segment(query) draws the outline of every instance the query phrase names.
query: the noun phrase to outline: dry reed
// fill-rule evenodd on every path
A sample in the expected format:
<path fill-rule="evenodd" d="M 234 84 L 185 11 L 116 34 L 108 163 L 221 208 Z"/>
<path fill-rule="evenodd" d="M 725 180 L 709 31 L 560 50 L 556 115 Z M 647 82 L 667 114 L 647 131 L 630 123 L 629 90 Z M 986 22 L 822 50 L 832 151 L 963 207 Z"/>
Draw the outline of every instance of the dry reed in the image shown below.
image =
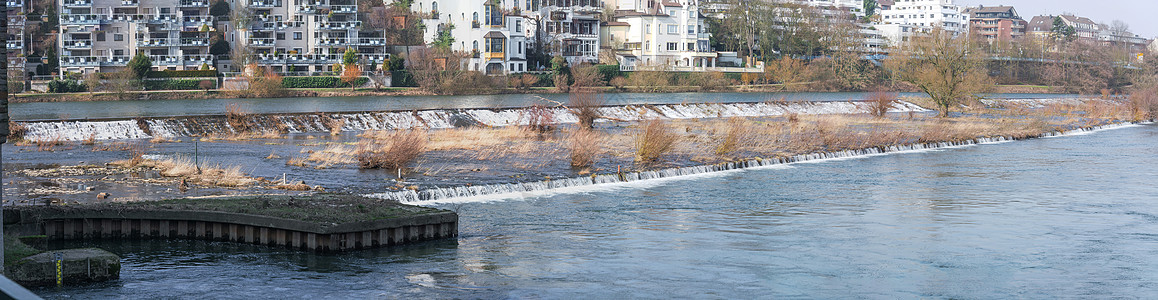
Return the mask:
<path fill-rule="evenodd" d="M 400 170 L 419 157 L 425 150 L 428 140 L 428 136 L 425 130 L 408 130 L 404 131 L 395 131 L 385 134 L 381 133 L 377 134 L 378 138 L 364 139 L 358 143 L 355 156 L 359 166 L 364 169 L 395 169 Z"/>
<path fill-rule="evenodd" d="M 636 162 L 655 162 L 663 155 L 672 150 L 679 137 L 664 121 L 657 119 L 647 121 L 643 128 L 636 138 Z"/>

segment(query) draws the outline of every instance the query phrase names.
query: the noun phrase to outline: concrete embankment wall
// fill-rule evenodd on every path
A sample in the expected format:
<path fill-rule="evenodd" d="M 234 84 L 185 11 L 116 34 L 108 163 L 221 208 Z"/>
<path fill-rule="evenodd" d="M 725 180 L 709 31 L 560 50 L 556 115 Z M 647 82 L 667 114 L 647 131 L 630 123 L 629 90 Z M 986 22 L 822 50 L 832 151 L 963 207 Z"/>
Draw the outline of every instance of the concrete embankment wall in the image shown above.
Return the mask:
<path fill-rule="evenodd" d="M 284 247 L 319 252 L 354 250 L 381 247 L 458 236 L 457 215 L 449 212 L 383 220 L 377 220 L 328 226 L 316 223 L 234 213 L 189 211 L 133 212 L 88 211 L 78 210 L 67 212 L 43 212 L 23 211 L 5 214 L 7 223 L 16 225 L 27 233 L 44 235 L 50 240 L 105 239 L 174 238 L 216 240 Z M 11 216 L 19 219 L 10 221 Z"/>

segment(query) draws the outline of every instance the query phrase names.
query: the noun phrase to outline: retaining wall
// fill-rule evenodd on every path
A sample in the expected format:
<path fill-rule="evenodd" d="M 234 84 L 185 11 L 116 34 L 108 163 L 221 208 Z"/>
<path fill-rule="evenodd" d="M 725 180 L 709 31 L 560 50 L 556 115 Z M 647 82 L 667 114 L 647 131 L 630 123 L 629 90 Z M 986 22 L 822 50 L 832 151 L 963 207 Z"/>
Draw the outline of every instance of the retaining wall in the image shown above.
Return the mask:
<path fill-rule="evenodd" d="M 51 240 L 104 239 L 175 238 L 214 240 L 287 247 L 296 249 L 321 252 L 354 250 L 381 247 L 457 236 L 457 215 L 451 212 L 341 224 L 323 224 L 236 213 L 188 211 L 99 211 L 73 210 L 69 211 L 20 211 L 16 213 L 6 213 L 5 219 L 17 216 L 18 220 L 5 221 L 19 223 Z"/>

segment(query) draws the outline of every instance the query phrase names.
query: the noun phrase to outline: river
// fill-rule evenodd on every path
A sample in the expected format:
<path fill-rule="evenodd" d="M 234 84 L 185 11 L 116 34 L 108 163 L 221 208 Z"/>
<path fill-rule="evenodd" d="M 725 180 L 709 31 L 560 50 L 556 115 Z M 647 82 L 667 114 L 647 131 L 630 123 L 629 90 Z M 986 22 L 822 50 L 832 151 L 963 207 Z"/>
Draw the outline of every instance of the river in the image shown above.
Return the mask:
<path fill-rule="evenodd" d="M 566 103 L 568 94 L 507 94 L 502 95 L 452 96 L 399 96 L 343 97 L 262 98 L 244 99 L 188 99 L 132 101 L 54 102 L 26 103 L 14 103 L 9 106 L 11 118 L 18 121 L 68 119 L 141 118 L 219 114 L 224 114 L 229 104 L 237 104 L 247 113 L 264 114 L 330 112 L 400 111 L 440 109 L 523 107 L 536 103 L 548 105 L 552 103 L 542 101 L 540 97 Z M 868 93 L 822 93 L 805 92 L 799 93 L 612 93 L 604 94 L 606 105 L 756 102 L 783 99 L 787 101 L 843 101 L 868 99 Z M 992 98 L 1016 99 L 1029 98 L 1073 98 L 1079 95 L 1037 94 L 993 94 Z M 918 93 L 904 93 L 900 95 L 917 97 L 923 95 Z"/>
<path fill-rule="evenodd" d="M 1158 125 L 1142 125 L 1079 135 L 818 162 L 568 191 L 551 195 L 494 201 L 439 204 L 461 213 L 460 238 L 401 247 L 330 255 L 316 255 L 266 247 L 202 241 L 147 241 L 94 243 L 124 257 L 120 281 L 59 289 L 35 290 L 46 298 L 213 298 L 217 299 L 430 298 L 886 298 L 1147 298 L 1158 294 L 1158 188 Z"/>

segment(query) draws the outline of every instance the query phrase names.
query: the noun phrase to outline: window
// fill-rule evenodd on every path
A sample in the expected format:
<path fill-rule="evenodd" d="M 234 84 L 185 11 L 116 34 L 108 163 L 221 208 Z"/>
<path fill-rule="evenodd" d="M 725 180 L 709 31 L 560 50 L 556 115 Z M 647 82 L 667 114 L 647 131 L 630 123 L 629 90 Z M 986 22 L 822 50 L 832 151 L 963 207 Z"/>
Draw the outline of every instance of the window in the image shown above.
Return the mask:
<path fill-rule="evenodd" d="M 114 34 L 113 36 L 113 40 L 116 41 L 123 41 L 124 39 L 124 34 Z"/>
<path fill-rule="evenodd" d="M 518 45 L 517 50 L 518 48 L 518 54 L 523 54 L 523 48 L 524 50 L 523 43 L 524 42 L 519 42 Z"/>
<path fill-rule="evenodd" d="M 283 32 L 278 32 L 280 33 L 276 33 L 276 40 L 285 40 L 285 33 Z"/>
<path fill-rule="evenodd" d="M 693 25 L 687 25 L 687 33 L 690 35 L 694 35 L 696 32 L 696 27 Z"/>
<path fill-rule="evenodd" d="M 646 24 L 645 27 L 645 33 L 650 34 L 651 32 L 651 24 Z"/>
<path fill-rule="evenodd" d="M 671 42 L 672 43 L 667 43 L 667 50 L 672 51 L 676 51 L 678 50 L 678 46 L 677 43 Z"/>
<path fill-rule="evenodd" d="M 688 45 L 687 46 L 686 50 L 689 51 L 695 51 L 695 43 L 691 42 L 690 42 L 686 44 Z"/>
<path fill-rule="evenodd" d="M 95 40 L 98 41 L 105 41 L 106 39 L 106 34 L 104 33 L 99 33 L 95 34 Z"/>
<path fill-rule="evenodd" d="M 302 32 L 293 32 L 293 39 L 296 40 L 301 40 L 303 39 L 302 34 Z"/>
<path fill-rule="evenodd" d="M 297 54 L 303 54 L 303 49 L 301 48 L 293 48 L 293 50 L 292 51 Z"/>
<path fill-rule="evenodd" d="M 124 51 L 123 49 L 119 49 L 117 50 L 113 50 L 114 56 L 124 56 Z"/>
<path fill-rule="evenodd" d="M 478 41 L 477 40 L 472 42 L 473 47 L 472 49 L 477 52 L 479 49 Z"/>
<path fill-rule="evenodd" d="M 668 34 L 678 34 L 678 25 L 668 25 L 667 27 Z"/>

